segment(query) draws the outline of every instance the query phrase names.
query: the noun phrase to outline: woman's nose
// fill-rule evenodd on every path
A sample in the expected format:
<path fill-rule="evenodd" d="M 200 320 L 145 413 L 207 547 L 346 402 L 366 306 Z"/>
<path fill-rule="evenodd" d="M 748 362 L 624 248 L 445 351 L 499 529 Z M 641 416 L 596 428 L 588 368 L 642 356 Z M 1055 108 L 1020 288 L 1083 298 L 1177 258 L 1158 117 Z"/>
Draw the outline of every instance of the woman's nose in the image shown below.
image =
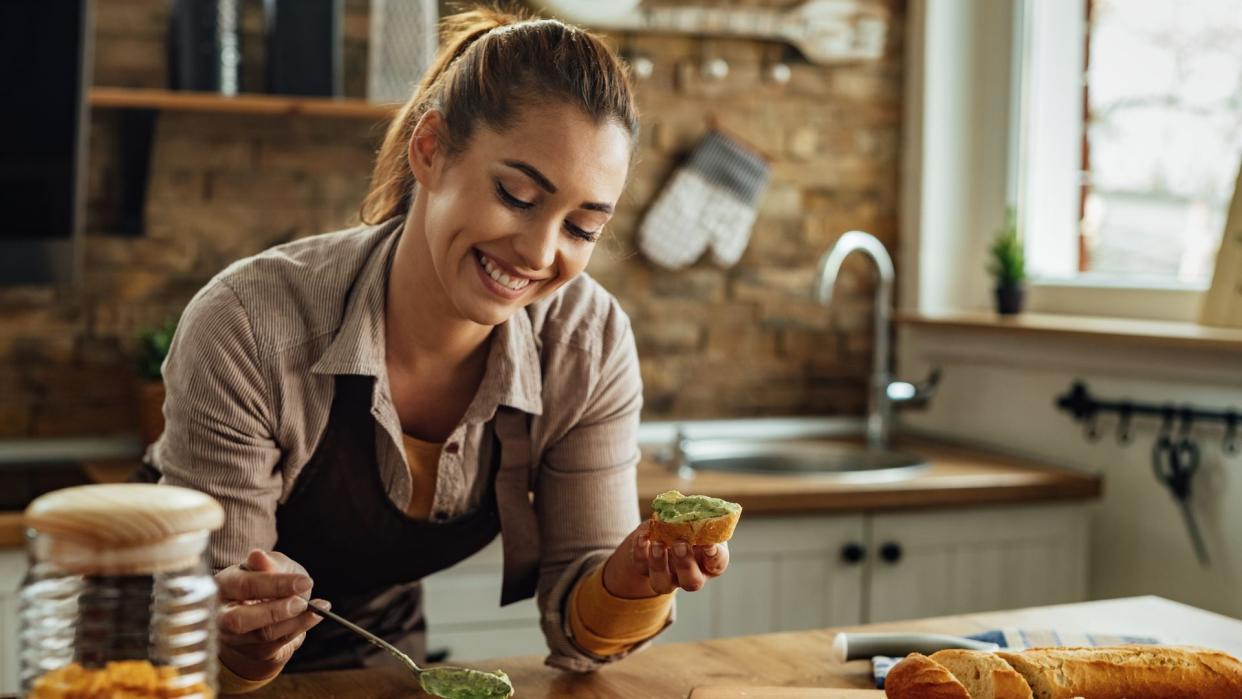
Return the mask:
<path fill-rule="evenodd" d="M 559 232 L 559 225 L 555 224 L 533 226 L 523 232 L 516 238 L 515 249 L 521 263 L 529 269 L 536 271 L 548 268 L 554 263 Z"/>

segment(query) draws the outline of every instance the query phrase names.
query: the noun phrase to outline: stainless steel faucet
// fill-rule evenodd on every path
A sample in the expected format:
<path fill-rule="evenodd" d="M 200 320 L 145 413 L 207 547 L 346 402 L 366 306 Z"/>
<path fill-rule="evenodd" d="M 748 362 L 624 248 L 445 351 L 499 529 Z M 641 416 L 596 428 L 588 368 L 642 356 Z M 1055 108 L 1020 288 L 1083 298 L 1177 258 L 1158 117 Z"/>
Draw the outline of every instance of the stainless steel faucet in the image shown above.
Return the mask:
<path fill-rule="evenodd" d="M 934 370 L 925 385 L 916 386 L 907 382 L 894 382 L 891 375 L 890 322 L 892 291 L 895 275 L 892 260 L 883 244 L 871 234 L 859 231 L 851 231 L 845 233 L 821 259 L 814 289 L 817 301 L 826 306 L 832 302 L 834 286 L 843 262 L 849 255 L 857 251 L 865 253 L 875 264 L 879 276 L 874 303 L 874 325 L 873 364 L 869 390 L 868 414 L 866 428 L 868 445 L 873 448 L 887 449 L 891 432 L 893 405 L 897 403 L 925 404 L 933 392 L 940 376 L 939 369 Z"/>
<path fill-rule="evenodd" d="M 692 480 L 696 476 L 695 471 L 689 460 L 687 453 L 689 442 L 684 426 L 679 423 L 675 426 L 674 437 L 666 450 L 662 450 L 655 455 L 655 460 L 664 465 L 672 473 L 682 480 Z"/>

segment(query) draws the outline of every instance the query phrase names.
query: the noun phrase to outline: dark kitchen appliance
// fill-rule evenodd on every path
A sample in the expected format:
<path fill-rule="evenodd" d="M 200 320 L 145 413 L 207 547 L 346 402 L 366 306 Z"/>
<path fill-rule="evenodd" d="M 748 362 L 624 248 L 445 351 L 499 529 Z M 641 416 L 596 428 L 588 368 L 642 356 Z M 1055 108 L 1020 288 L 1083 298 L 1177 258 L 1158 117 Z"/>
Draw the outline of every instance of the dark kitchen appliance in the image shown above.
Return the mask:
<path fill-rule="evenodd" d="M 239 25 L 241 0 L 172 0 L 169 18 L 168 50 L 170 87 L 175 90 L 205 91 L 233 95 L 238 92 L 241 57 Z"/>
<path fill-rule="evenodd" d="M 332 97 L 343 95 L 342 21 L 343 11 L 343 0 L 265 0 L 267 42 L 268 92 L 276 94 L 304 95 Z"/>
<path fill-rule="evenodd" d="M 79 267 L 78 240 L 84 217 L 88 104 L 86 97 L 91 75 L 93 0 L 5 0 L 0 3 L 0 91 L 4 96 L 0 117 L 0 208 L 6 217 L 0 228 L 0 285 L 73 282 Z"/>

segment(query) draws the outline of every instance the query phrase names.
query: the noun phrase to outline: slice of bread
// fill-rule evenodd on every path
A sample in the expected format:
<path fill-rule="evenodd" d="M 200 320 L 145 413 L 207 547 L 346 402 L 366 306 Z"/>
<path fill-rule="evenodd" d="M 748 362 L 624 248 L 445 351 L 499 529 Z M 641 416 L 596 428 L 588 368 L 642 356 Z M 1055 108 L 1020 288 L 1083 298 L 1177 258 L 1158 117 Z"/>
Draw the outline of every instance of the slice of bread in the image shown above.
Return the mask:
<path fill-rule="evenodd" d="M 911 653 L 889 670 L 885 680 L 885 692 L 887 699 L 971 699 L 971 695 L 963 684 L 946 668 L 928 657 L 918 653 Z"/>
<path fill-rule="evenodd" d="M 686 496 L 676 491 L 669 491 L 656 497 L 652 504 L 653 511 L 649 533 L 649 539 L 671 546 L 679 540 L 696 546 L 723 543 L 731 538 L 741 514 L 742 507 L 735 503 L 705 496 Z"/>
<path fill-rule="evenodd" d="M 1007 662 L 994 653 L 982 651 L 957 649 L 940 650 L 931 655 L 930 659 L 945 667 L 959 681 L 966 687 L 972 699 L 1032 699 L 1032 691 L 1027 681 Z"/>

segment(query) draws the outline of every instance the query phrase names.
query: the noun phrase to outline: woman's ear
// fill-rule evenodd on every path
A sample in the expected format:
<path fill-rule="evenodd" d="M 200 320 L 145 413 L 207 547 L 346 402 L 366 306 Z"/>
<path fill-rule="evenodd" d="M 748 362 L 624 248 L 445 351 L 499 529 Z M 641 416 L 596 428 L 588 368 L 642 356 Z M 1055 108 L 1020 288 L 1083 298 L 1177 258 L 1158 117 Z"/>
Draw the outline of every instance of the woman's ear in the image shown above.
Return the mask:
<path fill-rule="evenodd" d="M 443 167 L 444 153 L 442 140 L 443 114 L 437 110 L 429 110 L 420 119 L 413 129 L 407 153 L 409 167 L 418 184 L 425 188 L 434 187 L 434 181 Z"/>

